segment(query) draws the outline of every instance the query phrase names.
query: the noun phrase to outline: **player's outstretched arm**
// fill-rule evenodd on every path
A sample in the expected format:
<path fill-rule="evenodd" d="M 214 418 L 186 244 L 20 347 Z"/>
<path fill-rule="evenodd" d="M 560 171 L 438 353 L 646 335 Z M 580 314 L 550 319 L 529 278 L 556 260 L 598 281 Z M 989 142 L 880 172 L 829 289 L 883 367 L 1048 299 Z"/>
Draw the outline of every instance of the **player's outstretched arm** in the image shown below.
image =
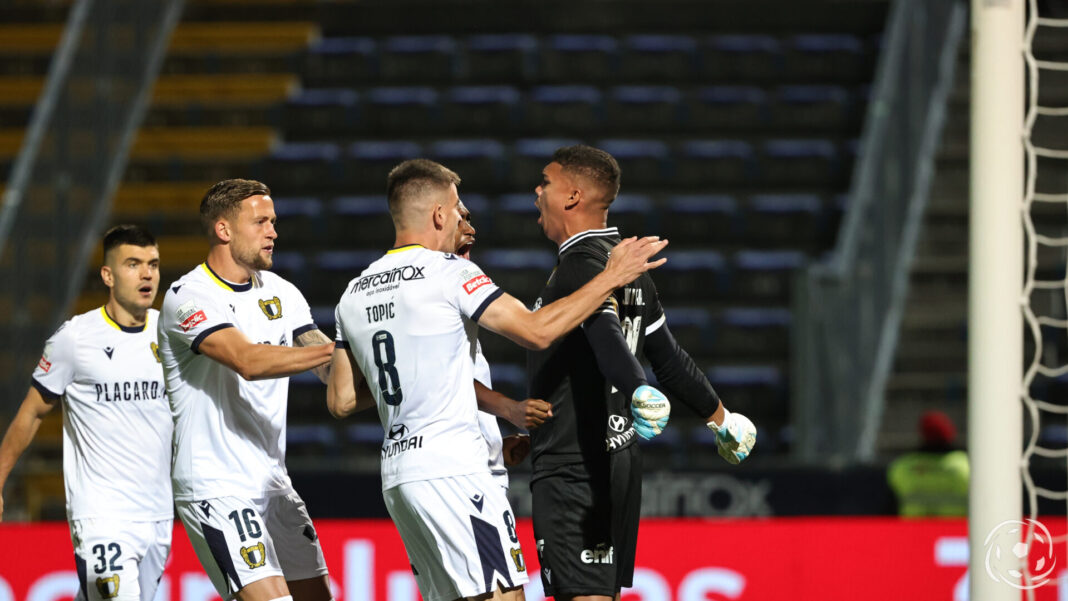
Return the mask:
<path fill-rule="evenodd" d="M 604 270 L 574 293 L 532 312 L 512 296 L 505 294 L 492 302 L 479 319 L 479 324 L 514 341 L 525 348 L 544 350 L 561 337 L 576 327 L 599 307 L 612 291 L 631 282 L 645 272 L 663 264 L 667 259 L 648 260 L 667 245 L 668 241 L 655 237 L 629 238 L 616 245 Z"/>
<path fill-rule="evenodd" d="M 645 352 L 660 385 L 677 399 L 705 418 L 708 426 L 716 435 L 719 454 L 732 464 L 736 464 L 747 458 L 756 440 L 755 426 L 744 415 L 727 411 L 705 375 L 697 366 L 688 353 L 679 346 L 665 323 L 646 337 Z"/>
<path fill-rule="evenodd" d="M 295 338 L 294 345 L 298 347 L 308 347 L 312 346 L 333 343 L 330 339 L 318 329 L 312 329 L 301 334 Z M 324 384 L 328 384 L 330 373 L 331 361 L 324 364 L 310 369 Z"/>
<path fill-rule="evenodd" d="M 9 427 L 0 445 L 0 493 L 12 469 L 19 458 L 32 441 L 38 430 L 44 416 L 54 408 L 55 402 L 50 402 L 45 399 L 36 388 L 31 387 Z M 0 520 L 2 522 L 4 506 L 2 494 L 0 494 Z"/>
<path fill-rule="evenodd" d="M 332 356 L 329 379 L 327 383 L 327 405 L 331 415 L 337 418 L 343 418 L 355 412 L 370 408 L 375 405 L 375 400 L 350 350 L 345 348 L 335 348 Z"/>
<path fill-rule="evenodd" d="M 203 339 L 197 350 L 204 355 L 227 366 L 247 380 L 253 380 L 286 377 L 321 366 L 329 362 L 334 345 L 330 343 L 304 347 L 292 347 L 253 343 L 241 332 L 232 326 L 212 332 Z"/>
<path fill-rule="evenodd" d="M 501 393 L 487 387 L 476 379 L 474 383 L 479 410 L 504 419 L 519 428 L 530 430 L 538 427 L 552 417 L 552 408 L 551 404 L 541 399 L 527 399 L 523 401 L 516 401 Z"/>

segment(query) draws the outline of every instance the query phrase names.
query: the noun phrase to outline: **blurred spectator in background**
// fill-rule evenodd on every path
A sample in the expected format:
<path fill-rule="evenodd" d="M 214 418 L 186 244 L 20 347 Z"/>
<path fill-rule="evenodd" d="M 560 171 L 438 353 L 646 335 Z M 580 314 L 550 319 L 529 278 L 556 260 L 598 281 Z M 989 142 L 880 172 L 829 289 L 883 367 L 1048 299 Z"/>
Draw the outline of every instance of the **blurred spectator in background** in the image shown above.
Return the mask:
<path fill-rule="evenodd" d="M 969 462 L 966 452 L 952 447 L 956 437 L 956 427 L 944 412 L 931 410 L 924 413 L 919 420 L 919 429 L 923 445 L 916 451 L 908 453 L 891 462 L 888 468 L 888 482 L 897 499 L 899 515 L 907 517 L 939 516 L 944 517 L 966 516 L 968 507 Z"/>

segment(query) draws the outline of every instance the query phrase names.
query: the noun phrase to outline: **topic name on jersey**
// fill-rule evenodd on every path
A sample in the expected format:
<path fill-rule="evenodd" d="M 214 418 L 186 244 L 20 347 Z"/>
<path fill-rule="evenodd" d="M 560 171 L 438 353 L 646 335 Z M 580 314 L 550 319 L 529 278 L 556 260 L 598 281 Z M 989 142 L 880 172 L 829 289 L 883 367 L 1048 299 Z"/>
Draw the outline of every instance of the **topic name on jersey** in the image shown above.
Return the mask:
<path fill-rule="evenodd" d="M 382 459 L 390 458 L 409 450 L 422 448 L 423 444 L 423 436 L 412 436 L 412 437 L 394 442 L 383 446 L 381 452 Z"/>
<path fill-rule="evenodd" d="M 371 287 L 376 287 L 406 281 L 425 279 L 423 272 L 426 266 L 417 266 L 407 265 L 394 268 L 388 271 L 373 274 L 362 277 L 355 282 L 349 292 L 352 293 L 363 291 Z"/>
<path fill-rule="evenodd" d="M 389 302 L 368 307 L 364 307 L 367 313 L 367 320 L 370 322 L 375 322 L 395 318 L 394 302 Z"/>
<path fill-rule="evenodd" d="M 483 274 L 475 277 L 465 282 L 463 285 L 465 292 L 470 295 L 483 286 L 492 283 L 490 279 L 487 275 Z"/>
<path fill-rule="evenodd" d="M 126 382 L 95 383 L 96 401 L 101 402 L 154 400 L 163 398 L 166 389 L 161 381 L 124 381 Z"/>

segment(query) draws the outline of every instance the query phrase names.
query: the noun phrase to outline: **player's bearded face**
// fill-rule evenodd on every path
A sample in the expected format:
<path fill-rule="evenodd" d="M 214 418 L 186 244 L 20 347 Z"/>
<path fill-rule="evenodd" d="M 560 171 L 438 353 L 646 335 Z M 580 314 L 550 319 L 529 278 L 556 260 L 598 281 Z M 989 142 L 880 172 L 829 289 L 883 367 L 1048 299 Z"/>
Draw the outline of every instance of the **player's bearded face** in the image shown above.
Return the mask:
<path fill-rule="evenodd" d="M 109 252 L 107 265 L 112 277 L 112 294 L 121 305 L 131 311 L 149 309 L 152 305 L 157 293 L 160 279 L 159 266 L 159 252 L 156 246 L 143 247 L 126 244 L 122 244 Z"/>
<path fill-rule="evenodd" d="M 270 269 L 273 264 L 273 255 L 274 245 L 277 235 L 274 225 L 276 217 L 271 196 L 258 195 L 244 199 L 239 213 L 234 221 L 231 240 L 231 252 L 236 262 L 256 270 Z"/>

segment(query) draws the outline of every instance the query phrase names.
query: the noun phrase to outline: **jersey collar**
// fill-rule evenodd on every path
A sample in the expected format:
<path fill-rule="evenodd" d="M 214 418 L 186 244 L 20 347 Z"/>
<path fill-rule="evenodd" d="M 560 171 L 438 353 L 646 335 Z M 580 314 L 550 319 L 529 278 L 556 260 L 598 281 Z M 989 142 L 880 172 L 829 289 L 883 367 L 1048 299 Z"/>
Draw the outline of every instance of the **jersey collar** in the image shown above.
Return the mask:
<path fill-rule="evenodd" d="M 387 254 L 395 254 L 414 249 L 419 248 L 425 248 L 423 245 L 415 243 L 412 244 L 404 245 L 397 247 L 395 247 L 387 251 Z"/>
<path fill-rule="evenodd" d="M 242 292 L 250 290 L 253 285 L 253 281 L 250 277 L 250 282 L 243 284 L 238 284 L 227 281 L 219 276 L 204 261 L 201 265 L 205 272 L 216 284 L 225 289 L 236 292 Z"/>
<path fill-rule="evenodd" d="M 561 254 L 566 250 L 578 242 L 584 239 L 594 237 L 615 236 L 619 235 L 617 227 L 610 227 L 601 229 L 592 229 L 573 235 L 560 245 L 559 252 Z"/>
<path fill-rule="evenodd" d="M 140 333 L 144 331 L 147 325 L 147 317 L 146 319 L 146 323 L 139 326 L 123 326 L 119 324 L 108 314 L 105 306 L 101 306 L 101 314 L 105 322 L 112 327 L 123 332 L 130 333 Z"/>

